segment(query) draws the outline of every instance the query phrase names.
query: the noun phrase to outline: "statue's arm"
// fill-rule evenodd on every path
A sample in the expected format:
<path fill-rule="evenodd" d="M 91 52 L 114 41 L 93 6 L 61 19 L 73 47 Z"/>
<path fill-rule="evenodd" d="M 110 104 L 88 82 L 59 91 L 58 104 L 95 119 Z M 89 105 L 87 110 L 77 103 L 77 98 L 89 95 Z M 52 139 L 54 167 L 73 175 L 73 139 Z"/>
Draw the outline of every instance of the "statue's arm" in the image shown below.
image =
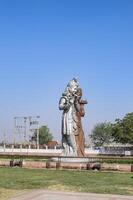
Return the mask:
<path fill-rule="evenodd" d="M 85 115 L 84 104 L 80 103 L 81 102 L 77 100 L 76 102 L 75 100 L 75 107 L 77 111 L 78 112 L 79 112 L 81 117 L 83 117 Z"/>
<path fill-rule="evenodd" d="M 75 107 L 78 113 L 79 112 L 80 112 L 81 107 L 80 106 L 79 102 L 76 98 L 74 105 L 75 103 Z"/>
<path fill-rule="evenodd" d="M 62 97 L 61 98 L 59 102 L 59 108 L 60 110 L 64 110 L 68 109 L 70 105 L 68 104 L 66 98 Z"/>

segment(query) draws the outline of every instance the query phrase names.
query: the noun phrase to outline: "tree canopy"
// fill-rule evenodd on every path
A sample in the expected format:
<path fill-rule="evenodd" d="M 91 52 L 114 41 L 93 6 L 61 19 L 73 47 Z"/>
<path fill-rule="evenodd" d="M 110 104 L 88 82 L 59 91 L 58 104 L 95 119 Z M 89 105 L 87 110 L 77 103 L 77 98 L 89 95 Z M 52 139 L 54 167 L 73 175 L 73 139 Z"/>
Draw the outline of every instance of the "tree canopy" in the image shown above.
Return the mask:
<path fill-rule="evenodd" d="M 97 147 L 102 146 L 105 144 L 107 144 L 111 142 L 112 140 L 112 127 L 111 123 L 107 122 L 102 122 L 104 123 L 100 123 L 96 124 L 92 131 L 92 134 L 90 136 L 91 139 L 93 144 Z"/>
<path fill-rule="evenodd" d="M 116 119 L 114 124 L 113 125 L 113 131 L 112 133 L 115 141 L 118 142 L 125 144 L 127 143 L 129 144 L 133 144 L 133 112 L 126 114 L 124 118 L 122 119 Z"/>
<path fill-rule="evenodd" d="M 43 126 L 39 128 L 39 144 L 41 145 L 46 144 L 53 139 L 53 137 L 51 133 L 50 132 L 49 128 L 47 126 Z M 36 130 L 31 138 L 31 141 L 35 141 L 36 143 L 37 139 L 37 132 Z"/>
<path fill-rule="evenodd" d="M 92 131 L 92 133 L 90 136 L 91 139 L 94 145 L 98 147 L 99 146 L 103 146 L 104 144 L 108 144 L 114 141 L 117 143 L 128 144 L 133 144 L 133 112 L 126 114 L 123 119 L 117 119 L 116 118 L 115 123 L 105 122 L 96 124 Z"/>

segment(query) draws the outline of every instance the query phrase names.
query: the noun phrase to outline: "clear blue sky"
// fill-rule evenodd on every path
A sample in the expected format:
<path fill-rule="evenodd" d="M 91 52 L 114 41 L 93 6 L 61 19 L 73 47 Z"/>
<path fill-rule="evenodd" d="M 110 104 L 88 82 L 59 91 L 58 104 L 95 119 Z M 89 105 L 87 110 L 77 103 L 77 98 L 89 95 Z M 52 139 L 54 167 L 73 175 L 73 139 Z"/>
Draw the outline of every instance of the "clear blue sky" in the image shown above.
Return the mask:
<path fill-rule="evenodd" d="M 86 115 L 83 121 L 86 136 L 97 122 L 110 121 L 123 117 L 128 112 L 133 112 L 133 0 L 50 0 L 0 0 L 0 93 L 0 129 L 1 139 L 5 128 L 7 134 L 11 136 L 13 125 L 13 117 L 18 116 L 41 115 L 41 125 L 45 124 L 49 127 L 55 138 L 60 140 L 61 113 L 58 109 L 58 103 L 60 96 L 69 80 L 75 76 L 79 76 L 79 82 L 83 90 L 84 96 L 88 101 L 86 108 Z"/>

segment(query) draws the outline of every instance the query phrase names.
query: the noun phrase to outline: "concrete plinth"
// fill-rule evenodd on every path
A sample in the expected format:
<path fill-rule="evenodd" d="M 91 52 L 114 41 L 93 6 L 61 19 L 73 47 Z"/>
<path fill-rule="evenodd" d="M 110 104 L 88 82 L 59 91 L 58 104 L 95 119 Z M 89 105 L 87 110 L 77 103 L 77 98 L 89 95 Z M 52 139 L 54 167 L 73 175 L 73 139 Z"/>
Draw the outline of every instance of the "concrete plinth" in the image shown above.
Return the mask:
<path fill-rule="evenodd" d="M 59 162 L 72 163 L 88 163 L 89 162 L 89 158 L 83 157 L 84 158 L 80 157 L 55 157 L 51 159 L 52 161 Z"/>

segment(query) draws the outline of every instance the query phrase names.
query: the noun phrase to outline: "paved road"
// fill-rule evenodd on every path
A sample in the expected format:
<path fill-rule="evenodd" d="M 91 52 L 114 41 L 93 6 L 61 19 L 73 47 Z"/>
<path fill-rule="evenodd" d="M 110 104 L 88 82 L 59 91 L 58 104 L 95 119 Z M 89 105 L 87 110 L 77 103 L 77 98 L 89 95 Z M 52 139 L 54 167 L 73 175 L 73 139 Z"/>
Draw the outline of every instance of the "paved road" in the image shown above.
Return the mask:
<path fill-rule="evenodd" d="M 21 196 L 18 196 L 14 198 L 10 199 L 11 200 L 133 200 L 133 196 L 128 196 L 112 195 L 94 194 L 83 193 L 79 193 L 61 192 L 54 191 L 40 190 L 34 190 L 34 191 L 27 193 Z"/>

